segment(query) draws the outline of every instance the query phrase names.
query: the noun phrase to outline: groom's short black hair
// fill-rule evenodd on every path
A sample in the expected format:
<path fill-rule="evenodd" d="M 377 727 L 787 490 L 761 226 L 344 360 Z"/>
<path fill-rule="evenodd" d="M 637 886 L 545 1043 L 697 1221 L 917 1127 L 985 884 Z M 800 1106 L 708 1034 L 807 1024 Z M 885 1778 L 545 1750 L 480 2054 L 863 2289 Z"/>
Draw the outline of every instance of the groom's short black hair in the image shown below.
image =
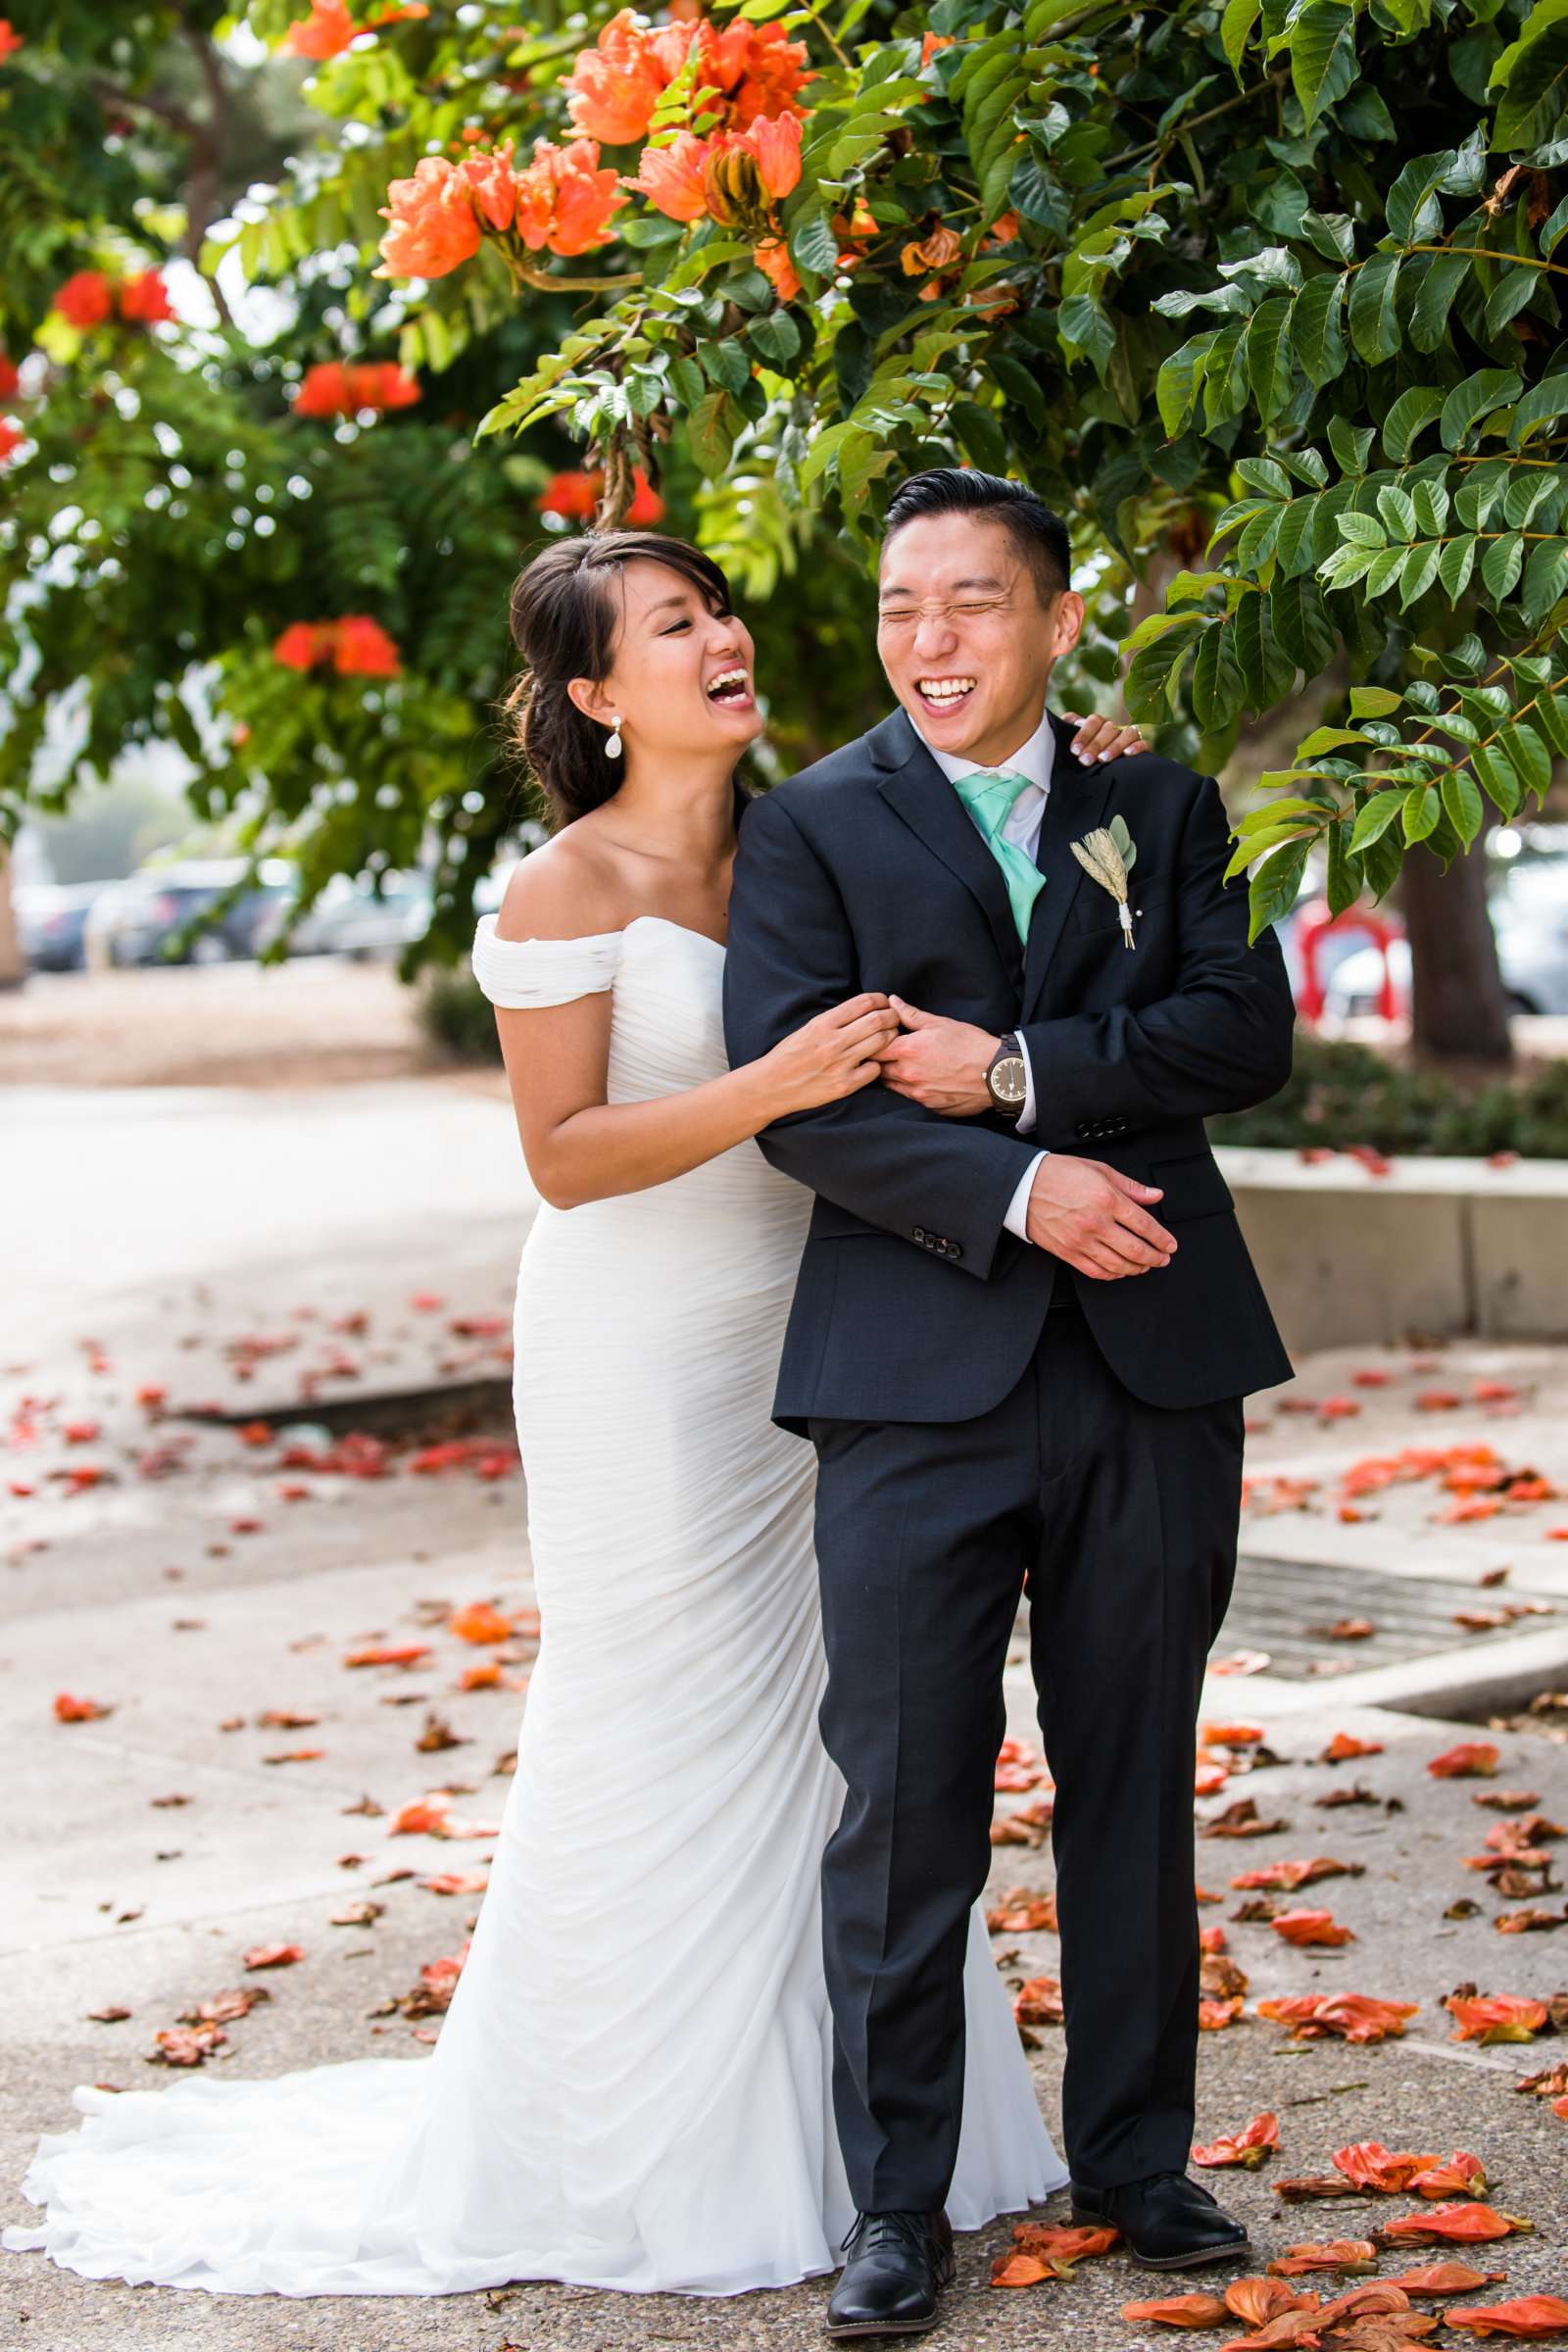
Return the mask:
<path fill-rule="evenodd" d="M 903 525 L 919 518 L 953 512 L 992 517 L 1004 526 L 1020 559 L 1030 567 L 1042 607 L 1070 586 L 1070 544 L 1066 524 L 1037 494 L 1022 483 L 973 468 L 946 467 L 928 470 L 906 478 L 895 493 L 885 520 L 883 548 Z"/>

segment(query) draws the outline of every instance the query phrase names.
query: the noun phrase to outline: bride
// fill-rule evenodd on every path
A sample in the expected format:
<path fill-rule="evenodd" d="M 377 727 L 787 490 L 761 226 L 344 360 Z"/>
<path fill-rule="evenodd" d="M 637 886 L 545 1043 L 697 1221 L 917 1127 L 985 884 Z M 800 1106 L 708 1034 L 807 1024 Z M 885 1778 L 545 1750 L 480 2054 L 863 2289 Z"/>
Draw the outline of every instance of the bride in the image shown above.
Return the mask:
<path fill-rule="evenodd" d="M 744 800 L 734 768 L 760 728 L 750 639 L 715 564 L 680 541 L 623 531 L 553 545 L 518 579 L 512 626 L 528 667 L 515 699 L 522 749 L 558 821 L 554 839 L 514 871 L 500 913 L 478 923 L 473 970 L 495 1004 L 525 1159 L 543 1202 L 521 1257 L 514 1392 L 543 1635 L 488 1892 L 439 2043 L 429 2058 L 361 2060 L 252 2082 L 204 2077 L 161 2092 L 75 2091 L 80 2128 L 42 2139 L 24 2187 L 45 2218 L 3 2238 L 84 2276 L 236 2293 L 426 2295 L 539 2278 L 613 2289 L 728 2294 L 831 2271 L 853 2213 L 831 2119 L 831 2028 L 819 1948 L 818 1868 L 843 1793 L 815 1730 L 825 1677 L 811 1539 L 813 1454 L 769 1420 L 774 1372 L 811 1197 L 770 1169 L 751 1139 L 774 1118 L 873 1083 L 897 1017 L 871 993 L 818 1016 L 755 1064 L 727 1069 L 719 1015 L 728 880 Z M 967 2075 L 951 2220 L 969 2230 L 1064 2185 L 978 1913 L 966 1972 Z M 1137 737 L 1094 720 L 1085 739 L 1107 756 Z"/>

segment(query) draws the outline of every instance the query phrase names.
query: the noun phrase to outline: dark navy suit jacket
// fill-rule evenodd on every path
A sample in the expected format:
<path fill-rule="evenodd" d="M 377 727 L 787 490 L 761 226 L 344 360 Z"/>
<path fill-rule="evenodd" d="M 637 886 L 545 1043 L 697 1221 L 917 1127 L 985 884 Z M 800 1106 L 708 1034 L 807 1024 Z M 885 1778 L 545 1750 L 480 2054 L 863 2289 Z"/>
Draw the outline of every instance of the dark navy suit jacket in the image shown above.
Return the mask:
<path fill-rule="evenodd" d="M 731 904 L 724 1016 L 731 1063 L 752 1061 L 811 1016 L 864 989 L 888 990 L 926 1009 L 1025 1038 L 1036 1082 L 1037 1127 L 1027 1139 L 1000 1114 L 944 1118 L 876 1084 L 841 1102 L 783 1118 L 758 1138 L 766 1158 L 816 1194 L 781 1362 L 774 1418 L 803 1434 L 808 1419 L 960 1421 L 991 1409 L 1017 1383 L 1038 1342 L 1055 1280 L 1074 1281 L 1097 1343 L 1124 1386 L 1148 1403 L 1183 1407 L 1268 1387 L 1292 1373 L 1203 1129 L 1205 1114 L 1253 1105 L 1276 1092 L 1290 1074 L 1294 1008 L 1273 931 L 1249 947 L 1246 886 L 1221 881 L 1232 846 L 1216 782 L 1150 753 L 1085 765 L 1068 749 L 1072 727 L 1053 715 L 1055 751 L 1038 856 L 1047 880 L 1020 944 L 1000 866 L 903 710 L 748 807 L 743 817 Z M 1003 1220 L 1023 1172 L 1040 1147 L 1085 1154 L 1164 1189 L 1152 1211 L 1181 1244 L 1169 1265 L 1099 1282 L 1007 1233 Z M 1082 871 L 1068 845 L 1120 812 L 1138 852 L 1129 885 L 1137 947 L 1126 950 L 1113 899 Z"/>

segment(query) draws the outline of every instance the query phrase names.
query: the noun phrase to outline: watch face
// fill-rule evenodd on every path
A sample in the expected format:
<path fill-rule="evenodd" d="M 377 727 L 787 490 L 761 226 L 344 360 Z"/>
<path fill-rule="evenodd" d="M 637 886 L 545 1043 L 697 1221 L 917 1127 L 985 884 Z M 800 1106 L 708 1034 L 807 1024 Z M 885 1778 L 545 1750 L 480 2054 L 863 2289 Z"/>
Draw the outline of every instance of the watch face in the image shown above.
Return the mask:
<path fill-rule="evenodd" d="M 1014 1054 L 1002 1057 L 992 1067 L 989 1077 L 990 1089 L 995 1099 L 1010 1107 L 1023 1105 L 1027 1094 L 1025 1065 L 1021 1055 Z"/>

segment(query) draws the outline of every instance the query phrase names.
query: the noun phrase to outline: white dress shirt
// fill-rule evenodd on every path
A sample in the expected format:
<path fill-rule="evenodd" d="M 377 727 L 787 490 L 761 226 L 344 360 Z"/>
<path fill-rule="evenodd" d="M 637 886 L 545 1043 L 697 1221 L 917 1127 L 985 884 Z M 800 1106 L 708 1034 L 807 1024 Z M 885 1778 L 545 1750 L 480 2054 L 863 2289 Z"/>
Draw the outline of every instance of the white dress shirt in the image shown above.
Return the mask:
<path fill-rule="evenodd" d="M 1010 772 L 1028 777 L 1003 829 L 1003 837 L 1036 861 L 1044 812 L 1051 786 L 1055 742 L 1049 715 L 1043 713 L 1039 727 L 1012 756 L 988 765 L 983 772 Z M 1020 1239 L 1027 1241 L 1027 1207 L 1036 1171 L 1047 1152 L 1043 1150 L 1032 1159 L 1020 1180 L 1004 1217 L 1005 1227 Z M 1033 1073 L 1026 1044 L 1020 1034 L 1017 1040 L 1025 1070 L 1025 1100 L 1016 1123 L 1019 1135 L 1032 1135 L 1036 1124 L 1036 1102 Z M 971 758 L 956 758 L 927 743 L 926 747 L 942 772 L 954 783 L 977 771 L 978 763 Z"/>

